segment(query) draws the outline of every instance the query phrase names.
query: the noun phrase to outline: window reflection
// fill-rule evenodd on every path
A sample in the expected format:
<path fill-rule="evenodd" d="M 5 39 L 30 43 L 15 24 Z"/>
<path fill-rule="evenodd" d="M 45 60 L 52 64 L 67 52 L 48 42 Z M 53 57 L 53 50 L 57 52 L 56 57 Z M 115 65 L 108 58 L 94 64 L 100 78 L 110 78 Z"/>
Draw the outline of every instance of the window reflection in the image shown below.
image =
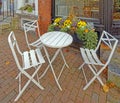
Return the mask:
<path fill-rule="evenodd" d="M 116 19 L 120 19 L 120 0 L 113 0 L 114 5 L 113 6 L 113 18 Z"/>
<path fill-rule="evenodd" d="M 71 13 L 77 17 L 81 17 L 94 18 L 99 18 L 99 0 L 55 0 L 55 16 L 67 16 L 71 14 Z"/>

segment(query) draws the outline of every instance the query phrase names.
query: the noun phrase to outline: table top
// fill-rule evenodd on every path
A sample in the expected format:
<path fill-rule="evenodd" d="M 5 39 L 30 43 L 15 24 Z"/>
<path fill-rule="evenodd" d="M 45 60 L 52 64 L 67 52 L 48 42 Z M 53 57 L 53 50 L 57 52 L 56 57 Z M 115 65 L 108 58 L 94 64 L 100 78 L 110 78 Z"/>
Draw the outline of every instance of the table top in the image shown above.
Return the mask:
<path fill-rule="evenodd" d="M 44 34 L 40 37 L 41 42 L 46 46 L 54 48 L 61 48 L 66 47 L 70 45 L 72 43 L 73 39 L 71 35 L 67 33 L 58 31 L 54 31 L 52 32 L 48 32 Z"/>

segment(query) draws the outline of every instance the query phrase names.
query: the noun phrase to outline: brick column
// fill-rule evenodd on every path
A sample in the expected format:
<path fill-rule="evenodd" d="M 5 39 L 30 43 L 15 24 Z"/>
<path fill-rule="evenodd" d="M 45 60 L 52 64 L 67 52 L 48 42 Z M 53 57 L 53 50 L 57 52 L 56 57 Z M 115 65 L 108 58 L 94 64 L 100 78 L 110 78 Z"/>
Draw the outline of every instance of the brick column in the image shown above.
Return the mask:
<path fill-rule="evenodd" d="M 39 4 L 38 9 L 39 18 L 38 16 L 39 19 L 37 20 L 39 20 L 40 32 L 42 34 L 46 32 L 47 32 L 48 25 L 51 23 L 51 0 L 38 0 L 38 6 Z"/>

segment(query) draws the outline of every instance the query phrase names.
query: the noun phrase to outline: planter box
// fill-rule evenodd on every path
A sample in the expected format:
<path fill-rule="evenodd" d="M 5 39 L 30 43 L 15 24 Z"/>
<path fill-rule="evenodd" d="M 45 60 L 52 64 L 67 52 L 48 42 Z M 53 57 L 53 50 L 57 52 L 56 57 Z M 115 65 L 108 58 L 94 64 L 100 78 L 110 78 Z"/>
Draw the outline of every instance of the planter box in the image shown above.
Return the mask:
<path fill-rule="evenodd" d="M 73 38 L 73 43 L 72 41 L 71 47 L 75 48 L 79 50 L 81 49 L 79 48 L 83 46 L 83 41 L 82 41 L 78 38 L 76 32 L 75 34 L 71 34 L 71 35 Z"/>
<path fill-rule="evenodd" d="M 73 44 L 72 42 L 71 47 L 75 48 L 79 50 L 80 50 L 80 47 L 83 47 L 84 43 L 83 45 L 83 41 L 78 38 L 76 33 L 75 33 L 71 35 L 73 38 Z M 97 52 L 98 57 L 100 58 L 100 47 Z M 97 31 L 98 35 L 98 42 L 100 38 L 100 33 L 98 32 Z"/>
<path fill-rule="evenodd" d="M 120 64 L 118 59 L 115 59 L 115 61 L 111 61 L 113 62 L 108 66 L 108 80 L 114 83 L 116 86 L 120 88 Z"/>

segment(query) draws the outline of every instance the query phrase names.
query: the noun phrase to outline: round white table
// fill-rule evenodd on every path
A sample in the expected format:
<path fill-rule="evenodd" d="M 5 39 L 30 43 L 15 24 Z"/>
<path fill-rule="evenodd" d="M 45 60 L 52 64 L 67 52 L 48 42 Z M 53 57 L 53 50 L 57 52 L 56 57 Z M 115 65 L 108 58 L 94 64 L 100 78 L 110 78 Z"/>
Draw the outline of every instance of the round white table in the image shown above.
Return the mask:
<path fill-rule="evenodd" d="M 67 33 L 58 31 L 54 31 L 52 32 L 48 32 L 44 34 L 40 37 L 40 39 L 43 45 L 43 47 L 45 51 L 49 64 L 46 70 L 47 71 L 49 67 L 50 66 L 56 82 L 60 90 L 62 90 L 62 89 L 58 81 L 62 73 L 65 66 L 69 68 L 68 64 L 67 64 L 64 56 L 62 50 L 62 48 L 69 46 L 72 42 L 73 40 L 72 36 Z M 60 72 L 58 76 L 57 77 L 53 68 L 52 63 L 55 59 L 59 53 L 60 53 L 64 62 L 64 65 L 62 67 Z M 48 52 L 46 48 L 46 47 L 55 48 L 57 49 L 54 55 L 50 61 L 50 58 L 49 54 Z"/>
<path fill-rule="evenodd" d="M 40 37 L 42 43 L 46 46 L 53 48 L 61 48 L 69 46 L 72 42 L 73 40 L 72 36 L 67 33 L 63 32 L 55 31 L 51 32 L 48 32 L 44 34 Z"/>

